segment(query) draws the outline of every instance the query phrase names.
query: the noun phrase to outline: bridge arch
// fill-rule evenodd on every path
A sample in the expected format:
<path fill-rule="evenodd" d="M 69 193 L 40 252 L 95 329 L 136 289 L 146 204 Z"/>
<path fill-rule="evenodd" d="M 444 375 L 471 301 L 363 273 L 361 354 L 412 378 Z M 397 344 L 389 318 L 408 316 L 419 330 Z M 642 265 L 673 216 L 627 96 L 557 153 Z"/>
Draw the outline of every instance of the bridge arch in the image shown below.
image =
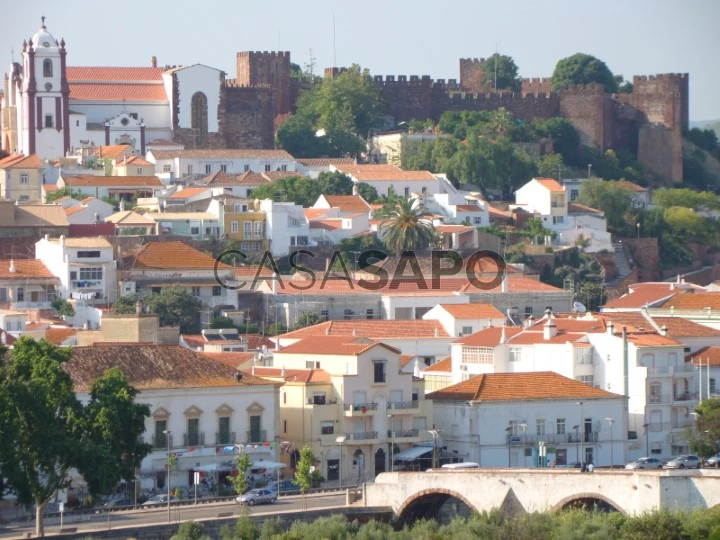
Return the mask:
<path fill-rule="evenodd" d="M 442 488 L 433 488 L 419 491 L 403 502 L 396 513 L 399 523 L 410 523 L 420 518 L 437 517 L 440 509 L 445 502 L 452 498 L 458 499 L 473 512 L 477 511 L 474 505 L 464 496 L 458 492 L 453 490 Z"/>
<path fill-rule="evenodd" d="M 628 513 L 621 506 L 611 499 L 601 494 L 593 492 L 581 492 L 566 497 L 561 500 L 552 507 L 552 511 L 556 512 L 571 508 L 580 508 L 589 509 L 596 508 L 608 511 L 616 511 L 624 514 Z"/>

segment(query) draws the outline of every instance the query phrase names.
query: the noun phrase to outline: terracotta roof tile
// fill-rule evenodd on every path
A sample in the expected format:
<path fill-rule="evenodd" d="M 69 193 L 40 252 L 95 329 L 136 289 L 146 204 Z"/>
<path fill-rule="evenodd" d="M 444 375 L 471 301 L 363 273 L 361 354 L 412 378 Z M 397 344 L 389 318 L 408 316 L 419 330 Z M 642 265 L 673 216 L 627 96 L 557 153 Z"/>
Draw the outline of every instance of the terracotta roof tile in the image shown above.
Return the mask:
<path fill-rule="evenodd" d="M 121 161 L 122 165 L 128 164 L 126 165 L 143 166 L 153 166 L 155 165 L 146 160 L 142 156 L 136 155 L 128 156 L 126 160 Z"/>
<path fill-rule="evenodd" d="M 199 351 L 202 355 L 215 361 L 223 364 L 237 370 L 242 370 L 250 368 L 255 357 L 255 352 L 213 352 Z M 187 343 L 187 336 L 184 336 Z"/>
<path fill-rule="evenodd" d="M 296 339 L 314 336 L 331 336 L 364 337 L 379 341 L 384 339 L 439 338 L 449 338 L 449 336 L 438 320 L 333 320 L 307 327 L 281 335 L 280 338 L 291 338 Z"/>
<path fill-rule="evenodd" d="M 597 209 L 575 202 L 568 202 L 568 213 L 573 214 L 583 214 L 588 213 L 603 214 L 602 210 Z"/>
<path fill-rule="evenodd" d="M 69 187 L 158 187 L 162 187 L 165 185 L 155 176 L 101 176 L 88 175 L 84 176 L 63 176 L 62 178 L 65 184 Z"/>
<path fill-rule="evenodd" d="M 647 189 L 626 180 L 621 180 L 617 182 L 619 186 L 624 188 L 630 191 L 637 192 L 647 192 L 648 190 Z"/>
<path fill-rule="evenodd" d="M 68 216 L 72 215 L 78 212 L 86 210 L 86 207 L 80 206 L 76 206 L 78 207 L 69 207 L 64 209 L 65 214 Z"/>
<path fill-rule="evenodd" d="M 497 318 L 504 319 L 506 316 L 491 304 L 477 303 L 472 303 L 468 304 L 439 304 L 443 309 L 456 319 L 495 319 Z"/>
<path fill-rule="evenodd" d="M 267 381 L 245 374 L 239 382 L 235 377 L 235 369 L 192 350 L 175 345 L 153 345 L 121 344 L 109 346 L 76 347 L 72 349 L 71 359 L 63 366 L 73 379 L 77 391 L 87 391 L 94 380 L 110 368 L 117 367 L 126 375 L 130 384 L 141 390 L 168 388 L 233 387 L 268 384 Z"/>
<path fill-rule="evenodd" d="M 356 212 L 366 214 L 368 214 L 372 209 L 368 203 L 359 195 L 323 195 L 331 207 L 335 207 L 344 212 Z"/>
<path fill-rule="evenodd" d="M 154 225 L 155 221 L 137 212 L 130 210 L 126 210 L 113 214 L 104 219 L 106 223 L 112 223 L 120 225 Z"/>
<path fill-rule="evenodd" d="M 423 370 L 426 373 L 433 373 L 431 374 L 440 373 L 452 373 L 452 356 L 448 356 L 430 366 Z"/>
<path fill-rule="evenodd" d="M 680 317 L 666 317 L 650 316 L 651 318 L 659 328 L 666 327 L 670 337 L 684 338 L 689 337 L 713 337 L 720 336 L 720 330 L 715 329 Z M 646 318 L 643 313 L 637 312 L 606 312 L 598 315 L 605 319 L 611 321 L 615 324 L 615 330 L 619 331 L 623 325 L 627 327 L 628 332 L 651 333 L 656 333 L 656 329 Z M 695 296 L 691 294 L 689 296 Z"/>
<path fill-rule="evenodd" d="M 313 220 L 309 222 L 309 227 L 312 229 L 322 229 L 330 231 L 337 230 L 342 228 L 342 218 L 328 218 L 326 219 L 319 219 Z"/>
<path fill-rule="evenodd" d="M 565 191 L 562 185 L 556 180 L 549 178 L 535 178 L 534 180 L 550 191 L 553 192 L 563 192 Z"/>
<path fill-rule="evenodd" d="M 308 167 L 319 166 L 342 165 L 352 165 L 356 164 L 356 160 L 352 158 L 313 158 L 311 159 L 297 159 L 297 162 L 304 166 Z"/>
<path fill-rule="evenodd" d="M 331 383 L 331 376 L 326 371 L 319 369 L 286 369 L 271 367 L 256 366 L 254 370 L 255 376 L 273 379 L 280 379 L 288 383 L 300 383 L 304 384 L 313 383 Z"/>
<path fill-rule="evenodd" d="M 459 204 L 461 205 L 456 205 L 456 211 L 461 212 L 482 212 L 483 208 L 478 205 L 468 204 Z"/>
<path fill-rule="evenodd" d="M 376 346 L 384 347 L 399 353 L 397 349 L 376 341 L 362 337 L 342 336 L 312 336 L 301 340 L 291 345 L 284 347 L 274 353 L 275 357 L 279 354 L 308 354 L 323 355 L 356 356 Z"/>
<path fill-rule="evenodd" d="M 58 205 L 50 204 L 43 205 L 37 204 L 14 205 L 14 227 L 43 227 L 47 226 L 62 227 L 68 227 L 69 223 L 62 207 Z"/>
<path fill-rule="evenodd" d="M 180 241 L 171 241 L 169 242 L 150 242 L 139 248 L 136 252 L 127 254 L 125 259 L 130 261 L 132 269 L 192 269 L 213 270 L 215 263 L 215 258 Z M 221 262 L 216 268 L 225 270 L 232 267 Z"/>
<path fill-rule="evenodd" d="M 107 239 L 100 237 L 68 237 L 63 239 L 65 247 L 74 248 L 112 248 L 112 244 Z M 55 244 L 60 244 L 60 238 L 54 238 L 49 240 L 51 242 Z"/>
<path fill-rule="evenodd" d="M 657 334 L 648 333 L 646 334 L 628 334 L 628 341 L 633 343 L 636 347 L 648 347 L 677 346 L 682 346 L 682 343 L 674 339 Z"/>
<path fill-rule="evenodd" d="M 168 100 L 164 86 L 160 84 L 134 84 L 112 83 L 76 83 L 70 82 L 70 99 L 78 101 L 146 101 L 167 102 Z"/>
<path fill-rule="evenodd" d="M 48 278 L 57 279 L 49 270 L 41 261 L 32 259 L 18 259 L 10 260 L 0 260 L 0 279 L 7 280 L 22 280 L 30 278 Z M 11 262 L 14 264 L 14 272 L 10 272 Z"/>
<path fill-rule="evenodd" d="M 488 327 L 474 333 L 457 339 L 452 343 L 475 347 L 494 347 L 500 344 L 503 327 Z M 524 331 L 519 327 L 505 327 L 505 334 L 506 338 L 510 338 Z"/>
<path fill-rule="evenodd" d="M 159 160 L 179 158 L 193 158 L 210 159 L 215 158 L 219 159 L 223 158 L 248 159 L 259 158 L 276 159 L 293 160 L 293 157 L 287 152 L 283 150 L 255 149 L 186 149 L 184 150 L 152 150 L 151 152 L 155 159 Z"/>
<path fill-rule="evenodd" d="M 98 157 L 116 159 L 132 152 L 133 148 L 128 144 L 122 144 L 118 145 L 106 145 L 98 146 L 94 148 L 94 155 Z"/>
<path fill-rule="evenodd" d="M 587 399 L 619 399 L 623 397 L 552 372 L 531 372 L 529 373 L 498 373 L 479 375 L 462 382 L 428 394 L 426 399 L 436 401 L 442 400 L 451 401 L 509 401 L 532 400 L 566 400 L 582 398 Z"/>
<path fill-rule="evenodd" d="M 435 226 L 435 230 L 441 233 L 450 234 L 462 233 L 465 232 L 472 231 L 476 228 L 468 225 L 454 224 L 444 224 Z"/>
<path fill-rule="evenodd" d="M 606 331 L 605 321 L 599 317 L 586 318 L 566 317 L 562 317 L 553 315 L 553 320 L 558 331 L 570 332 L 593 333 L 601 333 Z M 546 316 L 535 321 L 533 329 L 539 329 L 547 320 Z"/>
<path fill-rule="evenodd" d="M 390 181 L 431 181 L 436 179 L 430 171 L 405 171 L 393 165 L 379 165 L 371 164 L 369 165 L 342 165 L 334 167 L 344 173 L 350 175 L 359 182 Z"/>
<path fill-rule="evenodd" d="M 198 187 L 188 187 L 174 193 L 167 198 L 174 199 L 187 199 L 195 196 L 205 192 L 212 193 L 208 188 Z"/>
<path fill-rule="evenodd" d="M 709 362 L 711 367 L 720 367 L 720 346 L 706 346 L 691 354 L 686 356 L 686 362 L 691 362 L 697 365 L 707 366 L 709 360 Z"/>
<path fill-rule="evenodd" d="M 307 208 L 303 209 L 303 213 L 308 220 L 312 220 L 314 219 L 321 218 L 327 214 L 327 213 L 332 212 L 332 209 L 324 208 Z"/>
<path fill-rule="evenodd" d="M 652 306 L 666 300 L 674 295 L 685 292 L 691 288 L 703 289 L 692 285 L 686 285 L 685 288 L 677 288 L 675 283 L 666 282 L 658 283 L 649 283 L 640 283 L 629 286 L 629 292 L 622 296 L 607 303 L 604 307 L 609 308 L 639 308 Z"/>
<path fill-rule="evenodd" d="M 23 154 L 19 154 L 17 155 L 12 155 L 0 160 L 0 169 L 43 169 L 43 166 L 39 158 L 36 154 L 31 154 L 27 156 Z"/>
<path fill-rule="evenodd" d="M 68 81 L 101 81 L 132 82 L 151 81 L 162 82 L 162 74 L 164 70 L 162 68 L 144 67 L 118 67 L 104 66 L 100 67 L 88 66 L 76 67 L 78 66 L 68 66 L 66 69 L 66 76 Z"/>
<path fill-rule="evenodd" d="M 77 335 L 77 329 L 71 328 L 50 327 L 45 330 L 45 339 L 53 344 L 58 346 L 62 344 L 69 338 Z"/>
<path fill-rule="evenodd" d="M 695 292 L 688 294 L 678 294 L 662 303 L 661 307 L 666 309 L 670 308 L 681 309 L 692 309 L 699 310 L 709 308 L 713 310 L 720 309 L 720 292 Z"/>

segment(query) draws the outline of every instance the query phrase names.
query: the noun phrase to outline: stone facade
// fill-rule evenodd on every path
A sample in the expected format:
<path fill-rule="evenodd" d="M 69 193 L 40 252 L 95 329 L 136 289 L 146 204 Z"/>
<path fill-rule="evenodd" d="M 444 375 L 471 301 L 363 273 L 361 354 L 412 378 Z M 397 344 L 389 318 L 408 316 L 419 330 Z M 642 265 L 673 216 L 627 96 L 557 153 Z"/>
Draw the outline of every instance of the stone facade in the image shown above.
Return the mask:
<path fill-rule="evenodd" d="M 236 86 L 269 86 L 272 90 L 274 106 L 274 115 L 283 116 L 291 112 L 292 106 L 292 88 L 290 76 L 290 52 L 255 52 L 248 51 L 237 53 L 236 65 L 237 69 Z"/>

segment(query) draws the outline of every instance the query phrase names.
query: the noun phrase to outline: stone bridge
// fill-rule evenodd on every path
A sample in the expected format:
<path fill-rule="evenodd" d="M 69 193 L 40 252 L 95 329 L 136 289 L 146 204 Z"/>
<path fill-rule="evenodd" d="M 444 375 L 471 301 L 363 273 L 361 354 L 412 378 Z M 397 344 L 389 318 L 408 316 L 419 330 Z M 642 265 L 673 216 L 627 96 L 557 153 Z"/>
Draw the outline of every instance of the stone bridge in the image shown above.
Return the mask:
<path fill-rule="evenodd" d="M 497 508 L 506 513 L 557 511 L 565 508 L 597 506 L 633 515 L 661 508 L 674 509 L 706 508 L 720 504 L 720 470 L 710 470 L 609 471 L 597 470 L 592 473 L 582 473 L 573 469 L 473 469 L 447 470 L 436 469 L 423 472 L 396 472 L 379 474 L 374 482 L 365 485 L 364 505 L 375 507 L 391 507 L 400 521 L 411 521 L 420 517 L 435 517 L 443 503 L 454 497 L 465 503 L 472 510 L 480 512 Z"/>

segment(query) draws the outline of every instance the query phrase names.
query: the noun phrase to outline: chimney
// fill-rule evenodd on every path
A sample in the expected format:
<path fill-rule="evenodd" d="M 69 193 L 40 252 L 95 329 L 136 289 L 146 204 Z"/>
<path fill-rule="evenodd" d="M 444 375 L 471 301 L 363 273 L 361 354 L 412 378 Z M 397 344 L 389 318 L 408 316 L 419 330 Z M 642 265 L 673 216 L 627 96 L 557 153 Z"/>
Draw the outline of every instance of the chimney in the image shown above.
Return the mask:
<path fill-rule="evenodd" d="M 507 293 L 508 291 L 508 281 L 507 272 L 504 273 L 501 285 L 501 292 L 503 293 Z"/>
<path fill-rule="evenodd" d="M 662 336 L 667 336 L 668 334 L 668 329 L 666 325 L 663 325 L 661 328 L 661 332 L 660 332 Z"/>
<path fill-rule="evenodd" d="M 251 370 L 251 374 L 254 375 L 255 375 L 255 366 L 256 368 L 255 364 L 253 364 Z"/>
<path fill-rule="evenodd" d="M 556 325 L 552 319 L 548 318 L 547 322 L 543 326 L 543 334 L 544 340 L 549 340 L 553 338 L 557 335 L 557 329 Z"/>
<path fill-rule="evenodd" d="M 506 327 L 504 323 L 501 330 L 500 343 L 503 344 L 507 342 L 506 330 Z"/>
<path fill-rule="evenodd" d="M 358 183 L 353 183 L 352 191 L 352 195 L 356 195 L 355 196 L 359 195 Z"/>
<path fill-rule="evenodd" d="M 9 272 L 11 273 L 15 273 L 16 271 L 15 262 L 14 264 L 14 259 L 11 259 L 9 268 Z"/>
<path fill-rule="evenodd" d="M 607 325 L 607 334 L 610 335 L 614 335 L 614 323 L 611 321 L 609 321 Z"/>
<path fill-rule="evenodd" d="M 47 242 L 49 239 L 49 234 L 45 234 L 44 237 L 44 238 Z"/>
<path fill-rule="evenodd" d="M 325 273 L 328 274 L 330 273 L 330 260 L 331 259 L 327 258 L 325 260 Z"/>
<path fill-rule="evenodd" d="M 142 314 L 142 303 L 138 300 L 135 304 L 135 312 L 138 316 Z"/>
<path fill-rule="evenodd" d="M 282 378 L 285 378 L 286 376 L 286 372 L 284 364 L 281 369 L 281 374 L 280 374 Z"/>
<path fill-rule="evenodd" d="M 60 247 L 63 248 L 65 247 L 65 239 L 64 235 L 61 235 L 59 239 Z"/>
<path fill-rule="evenodd" d="M 153 55 L 151 58 L 151 67 L 153 68 L 157 68 L 157 57 Z"/>

